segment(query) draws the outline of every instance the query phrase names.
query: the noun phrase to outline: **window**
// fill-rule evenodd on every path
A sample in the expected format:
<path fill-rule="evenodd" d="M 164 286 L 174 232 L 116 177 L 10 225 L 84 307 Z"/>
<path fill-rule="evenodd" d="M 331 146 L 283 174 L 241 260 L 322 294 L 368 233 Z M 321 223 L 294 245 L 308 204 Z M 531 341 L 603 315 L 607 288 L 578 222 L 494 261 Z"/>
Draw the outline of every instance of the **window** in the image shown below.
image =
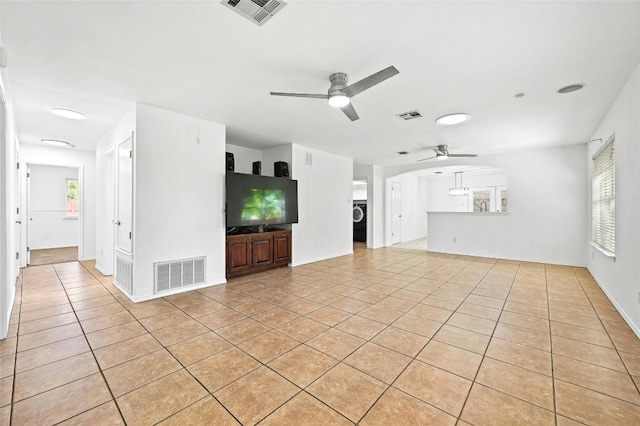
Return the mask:
<path fill-rule="evenodd" d="M 615 160 L 614 135 L 607 142 L 593 157 L 593 167 L 594 169 L 592 191 L 592 207 L 593 243 L 613 255 L 615 252 Z"/>
<path fill-rule="evenodd" d="M 66 179 L 66 189 L 65 212 L 65 216 L 68 218 L 77 218 L 79 215 L 79 186 L 78 179 Z"/>

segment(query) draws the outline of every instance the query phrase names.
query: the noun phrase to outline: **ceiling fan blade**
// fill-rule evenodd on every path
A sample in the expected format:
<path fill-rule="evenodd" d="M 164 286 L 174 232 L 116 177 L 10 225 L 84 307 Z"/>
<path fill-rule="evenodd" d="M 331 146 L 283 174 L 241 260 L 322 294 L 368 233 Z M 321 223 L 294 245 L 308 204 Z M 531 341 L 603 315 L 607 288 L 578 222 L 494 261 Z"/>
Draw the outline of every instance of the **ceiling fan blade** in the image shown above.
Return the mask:
<path fill-rule="evenodd" d="M 449 157 L 477 157 L 477 154 L 448 154 Z"/>
<path fill-rule="evenodd" d="M 366 90 L 399 73 L 399 71 L 393 66 L 389 67 L 371 75 L 342 89 L 350 98 Z"/>
<path fill-rule="evenodd" d="M 345 106 L 340 108 L 351 121 L 354 121 L 359 119 L 359 117 L 352 104 L 350 103 Z"/>
<path fill-rule="evenodd" d="M 438 157 L 436 156 L 432 156 L 434 157 L 430 157 L 422 159 L 417 160 L 417 162 L 425 161 L 428 160 L 433 159 Z"/>
<path fill-rule="evenodd" d="M 313 98 L 324 99 L 328 99 L 328 95 L 326 94 L 308 94 L 296 93 L 274 92 L 270 92 L 271 95 L 276 96 L 296 97 Z"/>

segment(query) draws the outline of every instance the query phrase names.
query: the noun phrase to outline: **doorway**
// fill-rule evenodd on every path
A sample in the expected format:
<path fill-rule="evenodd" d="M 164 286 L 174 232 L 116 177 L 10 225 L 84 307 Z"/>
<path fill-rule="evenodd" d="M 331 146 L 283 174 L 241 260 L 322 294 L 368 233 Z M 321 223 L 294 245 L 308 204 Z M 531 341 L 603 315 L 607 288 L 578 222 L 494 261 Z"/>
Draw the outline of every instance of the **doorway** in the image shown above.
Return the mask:
<path fill-rule="evenodd" d="M 57 165 L 28 163 L 26 177 L 26 217 L 25 224 L 27 248 L 27 265 L 38 265 L 74 261 L 82 258 L 82 219 L 83 215 L 82 176 L 82 167 L 74 167 Z"/>
<path fill-rule="evenodd" d="M 397 182 L 391 182 L 391 199 L 392 227 L 391 244 L 397 244 L 402 242 L 401 233 L 402 222 L 401 187 L 401 183 Z"/>

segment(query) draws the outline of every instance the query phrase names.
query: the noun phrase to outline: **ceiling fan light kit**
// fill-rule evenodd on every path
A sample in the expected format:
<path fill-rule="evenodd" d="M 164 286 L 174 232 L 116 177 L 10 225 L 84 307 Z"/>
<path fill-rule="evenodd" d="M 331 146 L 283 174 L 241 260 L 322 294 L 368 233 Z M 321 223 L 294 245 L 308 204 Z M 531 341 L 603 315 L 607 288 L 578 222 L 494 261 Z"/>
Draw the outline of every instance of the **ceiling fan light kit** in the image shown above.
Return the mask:
<path fill-rule="evenodd" d="M 348 74 L 339 72 L 331 74 L 329 78 L 330 82 L 330 86 L 326 95 L 320 94 L 311 94 L 278 92 L 269 92 L 273 96 L 300 97 L 322 99 L 327 99 L 330 106 L 340 108 L 351 121 L 359 120 L 359 116 L 351 103 L 350 99 L 362 92 L 399 73 L 399 72 L 394 66 L 390 66 L 357 82 L 347 86 Z"/>

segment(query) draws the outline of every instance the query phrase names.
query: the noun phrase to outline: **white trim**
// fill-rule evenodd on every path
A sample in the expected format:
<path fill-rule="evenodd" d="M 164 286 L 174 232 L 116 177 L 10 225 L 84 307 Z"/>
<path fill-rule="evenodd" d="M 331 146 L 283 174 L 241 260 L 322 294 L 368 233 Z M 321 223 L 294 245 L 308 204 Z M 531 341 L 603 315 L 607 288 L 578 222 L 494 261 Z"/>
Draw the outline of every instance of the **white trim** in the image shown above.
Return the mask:
<path fill-rule="evenodd" d="M 604 292 L 608 299 L 613 305 L 638 338 L 640 338 L 640 331 L 633 322 L 630 318 L 621 307 L 615 300 L 605 286 L 601 284 L 601 283 L 597 276 L 591 268 L 587 266 L 587 269 L 598 285 L 603 292 Z"/>
<path fill-rule="evenodd" d="M 146 296 L 136 297 L 127 293 L 123 288 L 114 282 L 114 286 L 119 289 L 121 293 L 131 300 L 132 302 L 137 303 L 161 298 L 172 295 L 200 289 L 210 287 L 226 284 L 227 283 L 226 279 L 218 283 L 207 283 L 198 285 L 194 285 L 180 288 L 173 290 L 162 292 L 162 294 L 158 294 L 150 295 Z"/>
<path fill-rule="evenodd" d="M 594 242 L 589 242 L 589 244 L 600 252 L 607 257 L 613 259 L 614 263 L 616 258 L 615 254 L 605 249 L 598 244 Z"/>
<path fill-rule="evenodd" d="M 311 259 L 307 259 L 300 262 L 295 261 L 297 262 L 292 261 L 289 265 L 290 267 L 294 267 L 317 262 L 336 258 L 353 254 L 353 250 L 351 250 L 346 252 L 338 254 L 333 254 L 325 256 L 315 258 Z"/>

